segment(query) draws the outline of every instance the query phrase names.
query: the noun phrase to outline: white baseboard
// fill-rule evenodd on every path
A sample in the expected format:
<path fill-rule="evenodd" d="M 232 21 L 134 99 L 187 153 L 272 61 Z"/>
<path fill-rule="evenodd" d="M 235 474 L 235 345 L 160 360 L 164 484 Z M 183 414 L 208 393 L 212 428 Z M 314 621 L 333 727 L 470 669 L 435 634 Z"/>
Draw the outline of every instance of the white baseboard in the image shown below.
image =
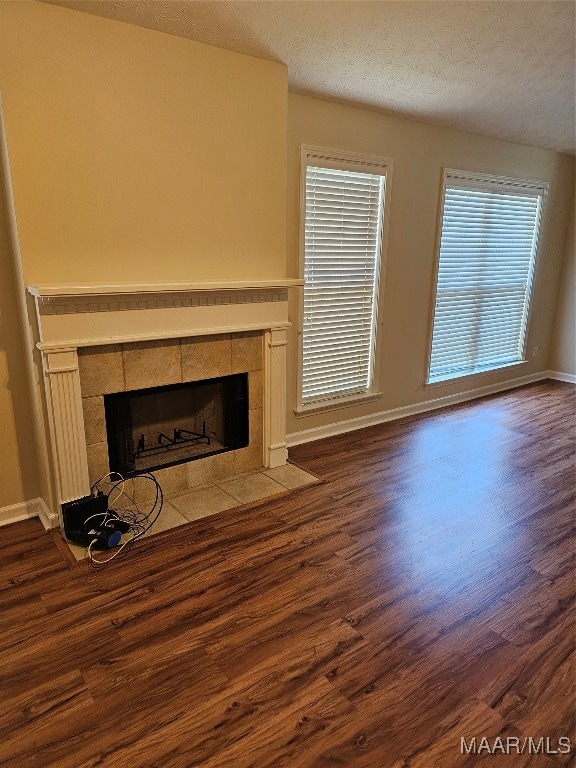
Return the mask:
<path fill-rule="evenodd" d="M 21 503 L 0 508 L 0 526 L 6 525 L 35 517 L 39 517 L 43 525 L 46 530 L 55 527 L 59 524 L 57 516 L 52 514 L 42 498 L 36 498 Z"/>
<path fill-rule="evenodd" d="M 398 419 L 446 407 L 510 389 L 522 386 L 542 380 L 551 378 L 549 370 L 525 376 L 447 396 L 389 410 L 328 425 L 295 432 L 287 436 L 287 443 L 289 447 L 333 436 Z"/>
<path fill-rule="evenodd" d="M 38 515 L 43 526 L 47 530 L 57 527 L 61 524 L 57 513 L 53 513 L 48 507 L 42 498 L 36 499 L 38 510 Z"/>
<path fill-rule="evenodd" d="M 562 372 L 554 371 L 548 371 L 548 378 L 568 383 L 576 384 L 576 375 Z"/>

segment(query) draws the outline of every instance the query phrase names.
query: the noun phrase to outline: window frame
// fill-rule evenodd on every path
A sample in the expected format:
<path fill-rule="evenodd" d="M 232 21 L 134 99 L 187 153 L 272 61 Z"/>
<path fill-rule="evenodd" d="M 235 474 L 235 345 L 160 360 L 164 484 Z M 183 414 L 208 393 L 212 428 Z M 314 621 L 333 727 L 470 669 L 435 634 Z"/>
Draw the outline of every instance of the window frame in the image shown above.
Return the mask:
<path fill-rule="evenodd" d="M 435 250 L 429 313 L 427 351 L 424 374 L 424 388 L 436 388 L 456 382 L 524 365 L 528 362 L 527 353 L 534 288 L 539 265 L 539 260 L 549 183 L 543 180 L 531 179 L 523 179 L 515 177 L 447 168 L 443 168 L 440 177 L 440 189 L 435 244 Z M 465 182 L 469 182 L 469 189 L 494 189 L 494 185 L 498 184 L 505 188 L 537 194 L 541 196 L 534 237 L 534 244 L 532 265 L 527 292 L 525 315 L 523 323 L 523 340 L 520 360 L 506 363 L 488 368 L 438 379 L 434 378 L 430 381 L 430 373 L 440 258 L 446 187 L 450 181 L 463 181 L 462 187 L 467 187 Z"/>
<path fill-rule="evenodd" d="M 380 222 L 379 265 L 375 280 L 374 295 L 373 332 L 373 344 L 369 387 L 367 391 L 346 396 L 334 396 L 312 403 L 302 403 L 304 316 L 304 285 L 299 289 L 298 316 L 297 404 L 294 413 L 298 416 L 339 409 L 358 403 L 374 400 L 383 396 L 380 387 L 380 364 L 382 353 L 382 309 L 386 268 L 392 172 L 392 160 L 385 157 L 328 148 L 314 145 L 300 144 L 299 220 L 298 277 L 304 281 L 305 269 L 306 179 L 307 166 L 319 163 L 324 167 L 380 174 L 385 178 Z"/>

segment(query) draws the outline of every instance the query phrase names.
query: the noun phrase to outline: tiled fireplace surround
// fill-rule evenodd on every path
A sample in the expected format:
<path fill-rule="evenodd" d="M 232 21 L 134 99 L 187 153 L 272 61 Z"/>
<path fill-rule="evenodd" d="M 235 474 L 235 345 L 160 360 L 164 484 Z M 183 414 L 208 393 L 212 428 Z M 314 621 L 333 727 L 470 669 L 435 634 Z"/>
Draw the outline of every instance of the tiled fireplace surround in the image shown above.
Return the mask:
<path fill-rule="evenodd" d="M 91 483 L 109 471 L 103 394 L 200 380 L 242 372 L 248 373 L 250 441 L 248 447 L 157 470 L 156 475 L 167 495 L 263 466 L 271 469 L 287 463 L 285 435 L 286 386 L 286 331 L 288 327 L 288 287 L 302 284 L 294 279 L 223 283 L 132 285 L 50 286 L 29 287 L 36 302 L 48 418 L 48 438 L 51 449 L 51 468 L 56 495 L 50 519 L 52 525 L 59 525 L 61 504 L 88 494 Z M 138 498 L 137 486 L 145 487 L 146 483 L 134 483 L 133 491 Z"/>

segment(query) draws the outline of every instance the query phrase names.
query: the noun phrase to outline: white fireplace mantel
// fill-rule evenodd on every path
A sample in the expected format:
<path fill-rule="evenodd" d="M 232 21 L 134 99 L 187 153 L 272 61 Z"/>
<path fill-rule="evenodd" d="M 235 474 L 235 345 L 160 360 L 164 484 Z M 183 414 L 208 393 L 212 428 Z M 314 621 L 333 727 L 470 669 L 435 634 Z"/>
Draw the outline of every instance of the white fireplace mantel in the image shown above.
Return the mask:
<path fill-rule="evenodd" d="M 31 286 L 27 289 L 35 297 L 40 337 L 39 349 L 45 349 L 107 344 L 118 342 L 133 342 L 192 335 L 202 335 L 262 329 L 286 325 L 288 288 L 302 285 L 304 281 L 293 279 L 217 282 L 138 284 L 113 284 Z"/>
<path fill-rule="evenodd" d="M 302 286 L 302 281 L 293 279 L 251 281 L 139 284 L 112 284 L 31 286 L 27 289 L 35 298 L 43 366 L 54 474 L 59 504 L 82 497 L 89 492 L 86 449 L 77 351 L 79 347 L 140 342 L 261 330 L 264 335 L 264 441 L 263 462 L 266 467 L 282 466 L 287 460 L 285 417 L 286 409 L 286 352 L 288 320 L 288 288 Z"/>

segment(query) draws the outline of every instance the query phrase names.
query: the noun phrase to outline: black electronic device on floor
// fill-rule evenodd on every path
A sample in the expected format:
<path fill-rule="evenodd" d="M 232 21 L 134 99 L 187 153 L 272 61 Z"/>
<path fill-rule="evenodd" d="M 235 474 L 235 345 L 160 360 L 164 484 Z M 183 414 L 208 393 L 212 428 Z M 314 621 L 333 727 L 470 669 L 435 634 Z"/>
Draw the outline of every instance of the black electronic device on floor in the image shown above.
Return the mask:
<path fill-rule="evenodd" d="M 104 494 L 88 496 L 63 504 L 62 509 L 65 536 L 69 541 L 87 547 L 92 543 L 92 549 L 103 550 L 117 546 L 120 541 L 122 533 L 129 529 L 129 525 L 118 519 L 113 511 L 108 511 L 108 496 Z"/>

